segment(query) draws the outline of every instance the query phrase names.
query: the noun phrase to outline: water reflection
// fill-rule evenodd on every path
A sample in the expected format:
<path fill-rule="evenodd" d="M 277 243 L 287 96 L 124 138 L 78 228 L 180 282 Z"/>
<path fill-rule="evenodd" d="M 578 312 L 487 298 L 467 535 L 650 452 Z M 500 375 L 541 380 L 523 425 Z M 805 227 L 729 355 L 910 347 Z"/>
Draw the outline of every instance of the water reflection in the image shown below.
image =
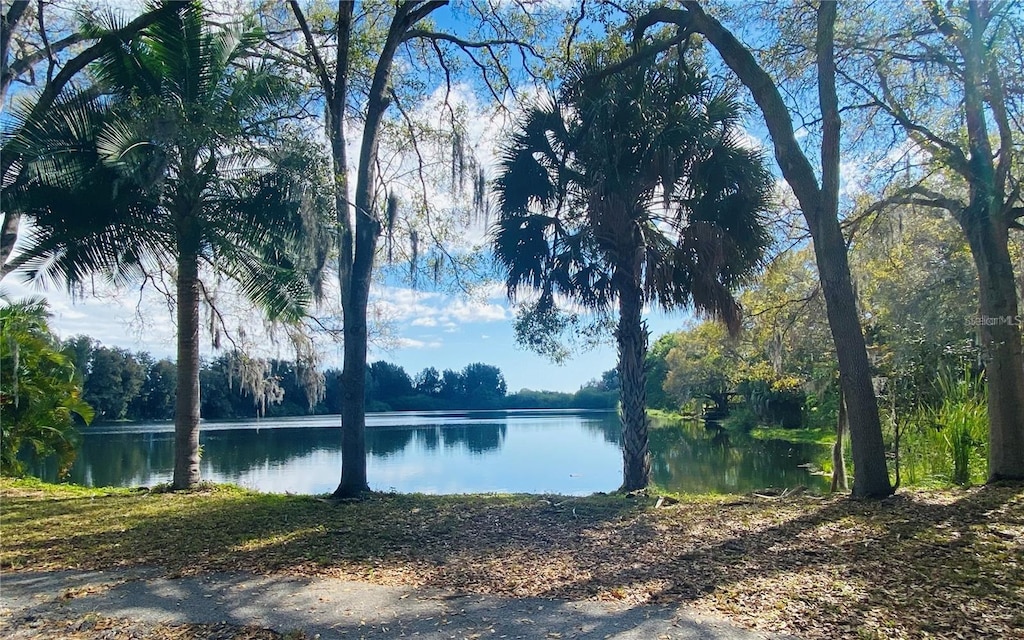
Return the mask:
<path fill-rule="evenodd" d="M 614 412 L 512 411 L 491 412 L 380 414 L 367 416 L 368 473 L 372 489 L 408 492 L 449 493 L 494 491 L 581 494 L 615 490 L 621 482 L 620 423 Z M 336 417 L 327 417 L 203 424 L 202 476 L 207 480 L 235 483 L 267 491 L 321 494 L 333 490 L 340 473 L 340 435 Z M 804 485 L 823 490 L 825 482 L 798 465 L 819 462 L 828 454 L 824 447 L 773 442 L 732 442 L 726 433 L 693 423 L 651 430 L 652 480 L 670 490 L 688 492 L 746 492 L 762 488 Z M 70 480 L 90 486 L 149 486 L 170 480 L 173 466 L 173 425 L 156 423 L 87 429 Z M 34 473 L 52 481 L 56 469 L 46 463 L 35 465 Z"/>
<path fill-rule="evenodd" d="M 500 449 L 505 438 L 507 428 L 506 424 L 494 422 L 484 422 L 471 425 L 446 426 L 440 423 L 435 425 L 411 427 L 403 426 L 374 428 L 367 431 L 367 450 L 369 455 L 384 458 L 398 454 L 413 446 L 426 452 L 436 452 L 440 446 L 447 450 L 462 450 L 472 455 L 480 455 Z"/>
<path fill-rule="evenodd" d="M 744 493 L 769 487 L 785 488 L 803 485 L 816 490 L 825 490 L 826 484 L 823 477 L 812 475 L 802 464 L 820 465 L 827 453 L 827 448 L 819 445 L 731 438 L 724 429 L 709 428 L 697 422 L 686 422 L 676 428 L 655 429 L 651 431 L 652 479 L 659 485 L 673 491 L 696 493 Z"/>

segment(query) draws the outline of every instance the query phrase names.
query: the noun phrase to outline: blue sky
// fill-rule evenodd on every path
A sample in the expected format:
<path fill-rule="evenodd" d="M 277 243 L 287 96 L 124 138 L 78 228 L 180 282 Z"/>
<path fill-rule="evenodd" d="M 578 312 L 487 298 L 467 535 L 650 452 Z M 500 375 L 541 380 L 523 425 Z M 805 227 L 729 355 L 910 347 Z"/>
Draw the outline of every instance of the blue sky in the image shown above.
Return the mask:
<path fill-rule="evenodd" d="M 493 365 L 503 370 L 510 392 L 525 388 L 572 392 L 616 365 L 614 341 L 610 335 L 605 343 L 558 365 L 515 345 L 512 323 L 515 315 L 500 285 L 486 286 L 472 299 L 452 294 L 410 289 L 406 284 L 391 280 L 376 286 L 370 302 L 386 330 L 371 342 L 369 361 L 384 359 L 402 366 L 413 376 L 425 367 L 458 370 L 475 361 Z M 27 295 L 44 295 L 51 301 L 52 325 L 62 338 L 86 333 L 106 345 L 149 352 L 157 357 L 173 357 L 175 350 L 173 312 L 163 297 L 152 291 L 140 293 L 137 289 L 109 290 L 99 285 L 73 299 L 62 291 L 31 288 L 21 285 L 16 274 L 7 278 L 0 287 L 13 299 Z M 475 156 L 493 172 L 494 146 L 507 129 L 509 117 L 478 101 L 468 84 L 455 87 L 455 99 L 466 108 L 467 131 L 475 147 Z M 263 321 L 252 311 L 228 301 L 230 329 L 238 335 L 245 333 L 253 350 L 272 357 L 291 357 L 286 344 L 260 338 Z M 663 333 L 682 328 L 689 316 L 679 312 L 671 315 L 656 313 L 648 317 L 652 341 Z M 323 366 L 340 366 L 342 346 L 325 338 L 318 342 Z M 484 241 L 484 229 L 479 226 L 461 232 L 467 247 Z M 437 115 L 440 111 L 430 98 L 416 108 L 424 118 Z M 457 206 L 448 193 L 430 193 L 428 200 Z M 447 9 L 435 16 L 442 27 L 457 21 Z M 207 337 L 202 356 L 209 358 L 217 356 Z M 355 140 L 349 142 L 353 160 L 359 154 Z M 127 2 L 128 8 L 137 9 L 137 3 Z M 406 164 L 399 160 L 396 171 Z"/>
<path fill-rule="evenodd" d="M 474 361 L 494 365 L 503 370 L 510 393 L 525 388 L 540 390 L 573 391 L 617 364 L 614 340 L 610 335 L 605 343 L 557 365 L 516 345 L 512 324 L 514 314 L 499 287 L 488 287 L 489 293 L 471 300 L 458 295 L 396 287 L 377 288 L 374 299 L 389 317 L 386 338 L 373 339 L 369 361 L 381 359 L 401 365 L 412 377 L 425 367 L 460 370 Z M 62 339 L 85 333 L 106 345 L 151 352 L 155 357 L 174 357 L 175 348 L 173 318 L 162 298 L 152 292 L 140 294 L 138 290 L 109 291 L 97 286 L 96 293 L 72 298 L 60 290 L 33 288 L 20 283 L 16 274 L 5 279 L 1 288 L 13 299 L 42 294 L 50 300 L 52 326 Z M 681 329 L 690 316 L 680 311 L 672 314 L 658 312 L 647 314 L 652 341 L 665 332 Z M 252 339 L 257 338 L 262 323 L 253 313 L 233 312 L 231 329 L 244 327 Z M 324 366 L 340 366 L 342 345 L 322 338 L 318 347 Z M 286 344 L 263 345 L 263 355 L 290 358 Z M 206 337 L 202 352 L 209 359 L 217 355 Z"/>

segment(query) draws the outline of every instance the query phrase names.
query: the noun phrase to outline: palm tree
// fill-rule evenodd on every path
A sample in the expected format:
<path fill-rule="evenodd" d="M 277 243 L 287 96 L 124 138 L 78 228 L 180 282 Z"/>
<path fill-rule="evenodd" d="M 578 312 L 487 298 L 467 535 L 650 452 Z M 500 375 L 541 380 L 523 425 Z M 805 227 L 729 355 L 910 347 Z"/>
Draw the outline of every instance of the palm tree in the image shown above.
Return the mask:
<path fill-rule="evenodd" d="M 102 57 L 94 69 L 97 89 L 62 95 L 46 117 L 19 123 L 18 139 L 10 144 L 26 158 L 29 180 L 5 195 L 4 206 L 21 207 L 34 221 L 35 229 L 19 262 L 31 278 L 63 282 L 72 288 L 94 273 L 107 273 L 117 284 L 137 281 L 162 268 L 174 274 L 177 312 L 177 381 L 174 489 L 186 488 L 199 482 L 199 334 L 202 267 L 231 279 L 273 318 L 299 318 L 312 293 L 294 261 L 305 222 L 301 208 L 310 160 L 288 144 L 270 145 L 272 115 L 291 89 L 264 63 L 251 57 L 260 32 L 250 28 L 209 26 L 200 3 L 189 3 L 172 12 L 165 12 L 136 39 Z"/>
<path fill-rule="evenodd" d="M 570 70 L 559 99 L 539 103 L 525 114 L 504 149 L 496 185 L 500 208 L 492 238 L 497 258 L 506 271 L 510 298 L 523 288 L 541 292 L 536 308 L 542 316 L 554 308 L 557 296 L 608 313 L 617 303 L 618 321 L 616 333 L 623 433 L 624 491 L 645 488 L 650 477 L 644 371 L 648 334 L 641 315 L 644 304 L 653 303 L 667 309 L 689 306 L 723 319 L 732 331 L 739 330 L 740 310 L 731 292 L 758 267 L 769 241 L 762 214 L 768 207 L 772 180 L 758 153 L 741 145 L 740 109 L 733 93 L 716 88 L 677 51 L 670 56 L 612 74 L 603 72 L 612 57 L 597 54 Z"/>

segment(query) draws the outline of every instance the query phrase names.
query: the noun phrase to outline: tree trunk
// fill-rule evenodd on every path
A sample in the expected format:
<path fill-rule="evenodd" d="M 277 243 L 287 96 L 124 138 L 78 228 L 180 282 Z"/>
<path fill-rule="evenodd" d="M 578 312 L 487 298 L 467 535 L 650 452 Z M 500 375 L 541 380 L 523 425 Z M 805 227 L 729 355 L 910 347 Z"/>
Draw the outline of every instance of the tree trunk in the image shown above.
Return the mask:
<path fill-rule="evenodd" d="M 836 441 L 832 448 L 832 461 L 833 467 L 831 487 L 831 492 L 844 491 L 848 490 L 847 476 L 845 464 L 844 445 L 844 440 L 848 427 L 848 421 L 843 391 L 840 384 L 838 415 L 836 426 Z"/>
<path fill-rule="evenodd" d="M 345 216 L 353 215 L 347 226 L 339 215 L 341 231 L 340 264 L 344 329 L 344 347 L 342 429 L 342 480 L 333 495 L 337 497 L 355 497 L 369 490 L 366 473 L 365 422 L 365 381 L 367 346 L 367 307 L 377 243 L 382 228 L 376 208 L 376 163 L 381 121 L 390 103 L 387 96 L 391 68 L 397 49 L 412 26 L 445 4 L 440 2 L 408 3 L 399 6 L 390 25 L 387 38 L 377 60 L 367 98 L 366 117 L 363 127 L 357 172 L 354 211 L 349 213 L 346 192 L 337 193 L 342 186 L 347 186 L 347 177 L 336 185 L 336 198 L 344 201 Z M 341 173 L 337 160 L 345 143 L 342 134 L 343 101 L 338 112 L 337 128 L 331 137 L 335 152 L 335 174 Z M 339 31 L 339 46 L 348 45 L 350 24 L 344 14 L 346 5 L 351 18 L 351 6 L 343 0 L 339 2 L 339 18 L 346 26 Z M 334 84 L 335 90 L 344 86 L 345 80 L 339 72 Z"/>
<path fill-rule="evenodd" d="M 619 320 L 616 336 L 618 345 L 623 457 L 623 483 L 620 490 L 628 492 L 646 488 L 649 482 L 650 466 L 648 423 L 646 412 L 646 375 L 644 367 L 646 357 L 648 333 L 641 318 L 642 302 L 638 276 L 618 288 L 619 302 Z"/>
<path fill-rule="evenodd" d="M 21 215 L 18 211 L 4 211 L 3 216 L 2 228 L 0 226 L 0 282 L 13 270 L 15 265 L 11 264 L 11 256 L 18 237 Z"/>
<path fill-rule="evenodd" d="M 995 166 L 985 102 L 986 90 L 992 93 L 989 99 L 1002 99 L 996 83 L 987 82 L 986 56 L 990 43 L 985 34 L 986 23 L 984 7 L 973 1 L 968 4 L 969 35 L 956 38 L 964 59 L 964 112 L 969 144 L 968 173 L 970 204 L 959 216 L 961 227 L 966 234 L 979 275 L 979 319 L 988 395 L 989 440 L 988 481 L 1024 479 L 1024 356 L 1022 352 L 1021 320 L 1012 263 L 1008 247 L 1008 221 L 1004 207 L 1007 197 L 1006 180 L 1010 170 L 1010 132 L 1005 128 L 999 130 L 1000 148 L 999 168 Z"/>
<path fill-rule="evenodd" d="M 175 443 L 172 488 L 176 490 L 187 489 L 200 481 L 199 451 L 200 395 L 199 377 L 200 363 L 199 334 L 199 294 L 198 263 L 196 251 L 179 248 L 177 286 L 177 391 L 175 409 Z"/>
<path fill-rule="evenodd" d="M 884 497 L 892 494 L 879 415 L 864 338 L 860 325 L 847 257 L 846 248 L 837 217 L 821 216 L 818 224 L 812 224 L 808 216 L 822 289 L 825 297 L 827 315 L 836 350 L 842 387 L 846 404 L 854 469 L 853 495 L 859 497 Z"/>
<path fill-rule="evenodd" d="M 1024 479 L 1024 356 L 1022 352 L 1021 318 L 1018 305 L 1012 263 L 1005 238 L 998 238 L 999 230 L 992 219 L 980 220 L 972 217 L 970 209 L 963 217 L 964 225 L 979 276 L 980 291 L 978 319 L 988 395 L 989 440 L 988 461 L 988 481 Z"/>
<path fill-rule="evenodd" d="M 837 97 L 834 43 L 834 27 L 837 11 L 837 2 L 820 2 L 817 12 L 815 52 L 818 71 L 818 90 L 823 129 L 821 147 L 822 182 L 816 204 L 804 211 L 813 240 L 820 281 L 826 302 L 826 309 L 839 363 L 840 381 L 851 437 L 855 473 L 853 495 L 865 497 L 883 497 L 892 493 L 886 462 L 880 419 L 865 342 L 860 323 L 848 260 L 846 244 L 838 218 L 839 205 L 841 120 Z"/>
<path fill-rule="evenodd" d="M 365 390 L 367 335 L 365 309 L 362 313 L 346 305 L 344 313 L 344 363 L 341 378 L 342 400 L 342 470 L 340 483 L 333 495 L 340 498 L 353 498 L 369 491 L 366 468 L 365 421 Z"/>
<path fill-rule="evenodd" d="M 859 497 L 886 497 L 893 492 L 888 475 L 880 421 L 863 334 L 858 318 L 846 247 L 838 219 L 839 153 L 839 118 L 836 98 L 832 24 L 835 14 L 835 3 L 822 2 L 819 9 L 816 49 L 819 74 L 819 97 L 823 120 L 822 163 L 822 186 L 797 140 L 789 111 L 774 81 L 743 44 L 717 20 L 706 14 L 697 0 L 685 0 L 683 10 L 663 8 L 653 9 L 637 21 L 636 31 L 640 34 L 657 22 L 670 22 L 703 34 L 750 92 L 762 113 L 774 144 L 775 157 L 786 180 L 797 198 L 813 238 L 815 255 L 840 369 L 840 383 L 845 390 L 855 470 L 853 494 Z"/>
<path fill-rule="evenodd" d="M 376 240 L 379 233 L 369 227 L 368 221 L 356 224 L 353 260 L 350 265 L 347 290 L 342 291 L 344 350 L 344 364 L 341 378 L 343 399 L 342 408 L 342 469 L 341 480 L 333 495 L 339 498 L 353 498 L 369 491 L 366 468 L 365 421 L 365 391 L 367 362 L 367 310 Z M 357 211 L 365 199 L 365 195 L 357 195 Z M 356 191 L 362 192 L 361 185 Z"/>

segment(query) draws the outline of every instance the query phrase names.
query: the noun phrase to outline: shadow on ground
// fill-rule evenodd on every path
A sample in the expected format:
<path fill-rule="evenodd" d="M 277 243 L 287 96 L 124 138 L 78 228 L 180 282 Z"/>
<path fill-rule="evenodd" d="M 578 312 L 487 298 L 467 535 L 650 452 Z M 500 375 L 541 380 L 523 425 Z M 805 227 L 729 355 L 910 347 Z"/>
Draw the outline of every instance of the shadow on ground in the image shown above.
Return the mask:
<path fill-rule="evenodd" d="M 802 496 L 778 501 L 747 498 L 690 501 L 657 510 L 647 498 L 623 496 L 580 498 L 529 496 L 414 496 L 382 494 L 360 503 L 325 503 L 308 497 L 274 496 L 218 490 L 208 495 L 117 494 L 91 499 L 73 496 L 62 501 L 28 496 L 5 496 L 3 568 L 101 568 L 162 566 L 167 576 L 185 576 L 226 570 L 316 576 L 505 596 L 607 600 L 631 605 L 652 601 L 663 606 L 691 605 L 725 614 L 755 627 L 790 631 L 809 638 L 865 633 L 883 637 L 930 635 L 1024 637 L 1024 487 L 1006 485 L 951 492 L 908 492 L 876 503 Z"/>
<path fill-rule="evenodd" d="M 614 638 L 620 640 L 659 638 L 703 640 L 751 640 L 760 637 L 718 620 L 697 620 L 669 606 L 614 607 L 596 602 L 579 603 L 539 598 L 520 599 L 475 595 L 454 596 L 440 591 L 371 585 L 331 579 L 218 574 L 172 579 L 136 573 L 28 572 L 4 576 L 5 606 L 15 605 L 8 632 L 30 620 L 77 616 L 99 611 L 104 617 L 172 624 L 195 623 L 262 627 L 285 633 L 300 631 L 307 637 L 333 638 L 337 637 L 386 638 L 414 636 L 424 638 Z"/>

